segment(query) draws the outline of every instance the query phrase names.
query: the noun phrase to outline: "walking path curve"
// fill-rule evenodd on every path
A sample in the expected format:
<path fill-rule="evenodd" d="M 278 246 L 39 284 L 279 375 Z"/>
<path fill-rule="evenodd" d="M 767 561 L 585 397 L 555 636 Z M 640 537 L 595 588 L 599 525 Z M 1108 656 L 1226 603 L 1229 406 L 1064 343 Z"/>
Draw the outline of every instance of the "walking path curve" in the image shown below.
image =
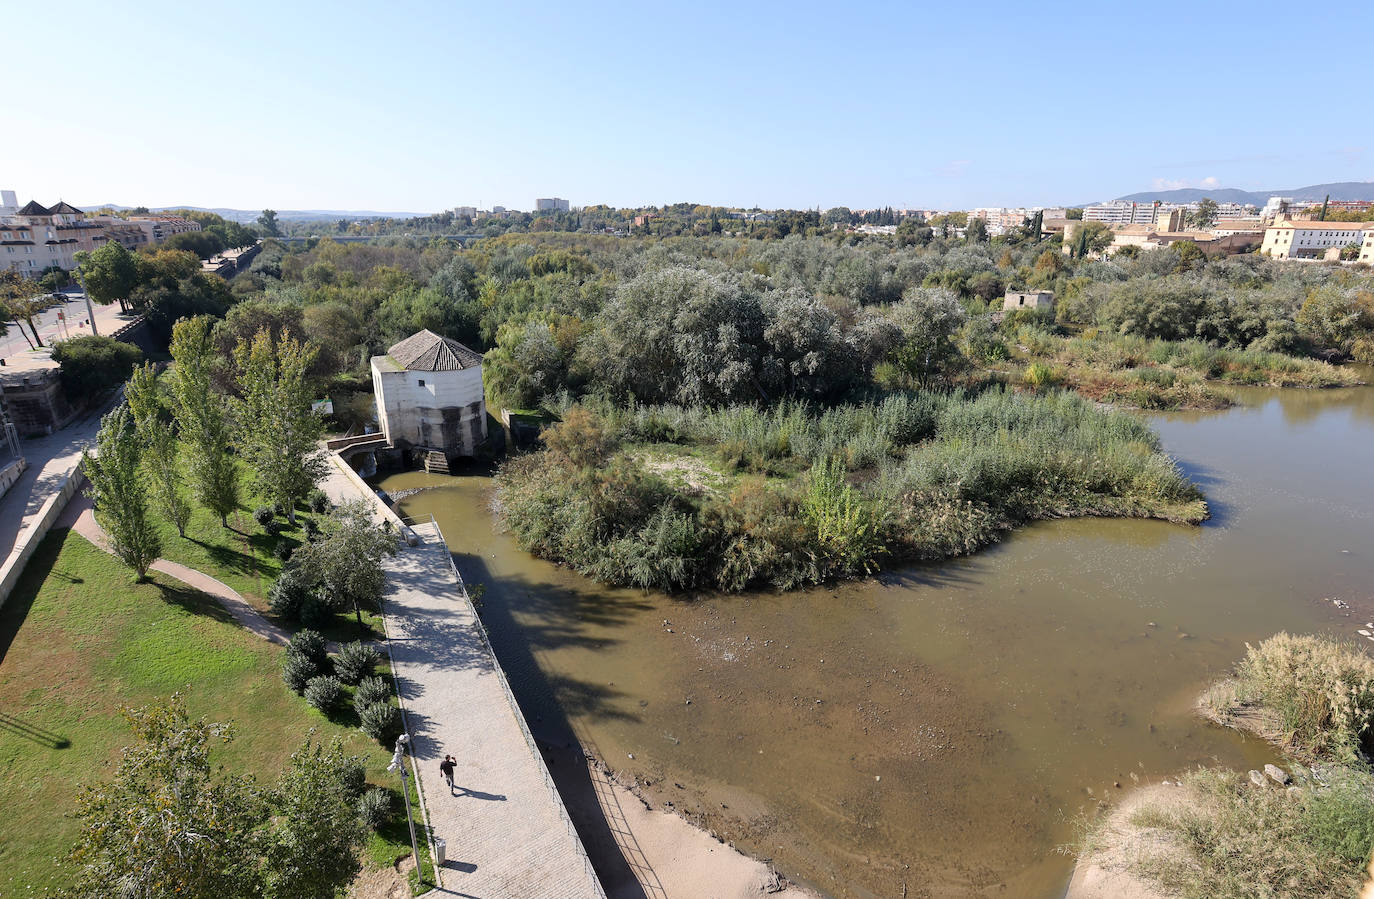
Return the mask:
<path fill-rule="evenodd" d="M 285 630 L 266 619 L 239 593 L 220 581 L 200 571 L 159 557 L 151 566 L 151 570 L 165 574 L 217 600 L 242 627 L 262 638 L 280 645 L 286 645 L 290 636 Z M 58 527 L 69 527 L 103 551 L 113 553 L 109 538 L 94 517 L 91 500 L 83 494 L 72 500 L 58 521 Z"/>

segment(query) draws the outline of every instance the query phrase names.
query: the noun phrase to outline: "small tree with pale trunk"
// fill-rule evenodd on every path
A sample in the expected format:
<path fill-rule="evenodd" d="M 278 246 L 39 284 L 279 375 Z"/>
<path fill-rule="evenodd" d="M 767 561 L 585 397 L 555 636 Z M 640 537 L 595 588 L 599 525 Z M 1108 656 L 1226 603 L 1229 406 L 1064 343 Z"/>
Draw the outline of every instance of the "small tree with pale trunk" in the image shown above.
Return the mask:
<path fill-rule="evenodd" d="M 161 540 L 149 517 L 145 499 L 145 486 L 141 461 L 141 447 L 132 414 L 122 405 L 104 417 L 97 438 L 97 454 L 84 453 L 83 466 L 91 485 L 88 494 L 94 502 L 97 519 L 109 536 L 115 554 L 142 579 L 161 552 Z"/>

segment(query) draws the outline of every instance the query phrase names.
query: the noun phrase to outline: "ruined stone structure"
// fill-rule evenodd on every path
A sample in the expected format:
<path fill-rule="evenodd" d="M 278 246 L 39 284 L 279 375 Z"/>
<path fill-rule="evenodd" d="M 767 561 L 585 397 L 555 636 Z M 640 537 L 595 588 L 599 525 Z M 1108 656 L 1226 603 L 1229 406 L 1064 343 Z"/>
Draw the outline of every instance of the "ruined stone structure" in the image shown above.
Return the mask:
<path fill-rule="evenodd" d="M 488 436 L 482 376 L 482 356 L 454 340 L 423 330 L 392 346 L 386 355 L 371 357 L 371 367 L 379 424 L 389 446 L 425 456 L 426 468 L 446 470 L 448 461 L 456 457 L 472 456 Z"/>
<path fill-rule="evenodd" d="M 62 389 L 59 370 L 56 366 L 20 369 L 0 369 L 0 394 L 9 418 L 21 436 L 30 437 L 46 435 L 65 427 L 81 410 L 70 402 Z"/>
<path fill-rule="evenodd" d="M 1004 297 L 1003 311 L 1010 311 L 1026 309 L 1044 311 L 1051 311 L 1054 307 L 1053 293 L 1048 291 L 1007 291 Z"/>

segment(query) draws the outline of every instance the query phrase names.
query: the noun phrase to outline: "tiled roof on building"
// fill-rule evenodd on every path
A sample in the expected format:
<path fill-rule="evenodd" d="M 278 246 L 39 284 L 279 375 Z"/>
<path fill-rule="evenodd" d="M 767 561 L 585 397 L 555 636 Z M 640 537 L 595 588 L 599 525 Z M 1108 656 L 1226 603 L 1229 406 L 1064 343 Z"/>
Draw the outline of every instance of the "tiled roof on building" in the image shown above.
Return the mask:
<path fill-rule="evenodd" d="M 18 211 L 17 215 L 32 216 L 46 216 L 52 214 L 50 210 L 42 206 L 35 201 L 30 201 Z"/>
<path fill-rule="evenodd" d="M 442 337 L 426 329 L 416 333 L 389 348 L 388 355 L 404 369 L 418 371 L 453 371 L 481 367 L 482 356 L 454 340 Z"/>
<path fill-rule="evenodd" d="M 74 215 L 83 215 L 84 213 L 70 204 L 60 200 L 57 205 L 51 208 L 49 212 L 55 215 L 61 214 Z"/>

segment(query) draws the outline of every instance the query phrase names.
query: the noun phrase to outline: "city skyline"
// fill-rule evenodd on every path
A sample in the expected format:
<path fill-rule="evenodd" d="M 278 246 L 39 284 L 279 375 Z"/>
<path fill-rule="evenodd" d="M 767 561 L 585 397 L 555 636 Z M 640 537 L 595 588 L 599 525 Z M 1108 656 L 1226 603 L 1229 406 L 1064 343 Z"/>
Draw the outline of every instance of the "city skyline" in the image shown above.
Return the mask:
<path fill-rule="evenodd" d="M 816 4 L 739 8 L 710 3 L 687 10 L 601 5 L 580 10 L 407 3 L 379 17 L 362 6 L 238 6 L 234 22 L 170 3 L 148 3 L 136 14 L 80 1 L 60 20 L 24 6 L 4 14 L 27 45 L 58 48 L 80 64 L 39 67 L 42 81 L 31 94 L 12 93 L 3 118 L 12 137 L 0 150 L 0 180 L 28 199 L 93 204 L 433 212 L 463 204 L 531 209 L 537 196 L 630 207 L 687 201 L 745 208 L 1034 206 L 1099 201 L 1143 190 L 1187 187 L 1277 190 L 1326 181 L 1367 181 L 1374 172 L 1374 125 L 1354 114 L 1345 84 L 1362 73 L 1353 58 L 1332 57 L 1329 89 L 1284 76 L 1258 87 L 1229 81 L 1237 61 L 1251 60 L 1258 74 L 1329 40 L 1329 25 L 1301 20 L 1270 28 L 1267 4 L 1253 4 L 1242 18 L 1168 2 L 1088 20 L 1072 10 L 993 5 L 973 20 L 958 9 L 907 10 L 866 3 L 843 11 Z M 1342 39 L 1361 46 L 1374 24 L 1358 18 L 1341 23 Z M 1329 134 L 1301 126 L 1310 121 L 1338 123 Z"/>

